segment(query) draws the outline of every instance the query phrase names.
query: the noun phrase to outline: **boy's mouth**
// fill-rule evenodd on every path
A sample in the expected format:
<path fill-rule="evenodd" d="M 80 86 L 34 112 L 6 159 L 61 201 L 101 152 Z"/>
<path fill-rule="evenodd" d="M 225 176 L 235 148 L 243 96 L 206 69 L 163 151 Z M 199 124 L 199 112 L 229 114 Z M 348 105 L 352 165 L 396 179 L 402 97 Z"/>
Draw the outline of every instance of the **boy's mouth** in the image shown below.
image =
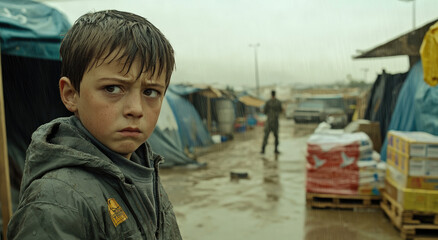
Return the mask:
<path fill-rule="evenodd" d="M 122 131 L 137 132 L 141 132 L 138 128 L 128 127 L 121 130 Z"/>
<path fill-rule="evenodd" d="M 119 131 L 122 135 L 130 137 L 134 137 L 139 135 L 140 133 L 141 135 L 141 131 L 138 128 L 128 127 L 126 128 L 125 128 Z"/>

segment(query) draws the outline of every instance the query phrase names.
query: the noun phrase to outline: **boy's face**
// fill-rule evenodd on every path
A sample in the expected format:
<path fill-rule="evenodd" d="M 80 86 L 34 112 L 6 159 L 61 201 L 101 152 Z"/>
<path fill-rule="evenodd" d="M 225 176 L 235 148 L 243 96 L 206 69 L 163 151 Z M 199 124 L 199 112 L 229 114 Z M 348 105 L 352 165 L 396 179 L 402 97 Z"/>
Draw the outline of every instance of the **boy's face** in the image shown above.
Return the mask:
<path fill-rule="evenodd" d="M 130 71 L 126 74 L 126 69 L 122 69 L 124 65 L 123 61 L 113 61 L 110 63 L 106 62 L 90 69 L 89 71 L 85 71 L 80 87 L 80 94 L 75 93 L 73 108 L 71 109 L 66 105 L 69 110 L 74 112 L 88 131 L 98 140 L 113 151 L 118 153 L 129 159 L 134 151 L 142 144 L 146 141 L 153 131 L 159 116 L 166 87 L 165 82 L 165 74 L 150 76 L 150 73 L 144 73 L 137 79 L 141 67 L 138 59 L 133 62 Z"/>

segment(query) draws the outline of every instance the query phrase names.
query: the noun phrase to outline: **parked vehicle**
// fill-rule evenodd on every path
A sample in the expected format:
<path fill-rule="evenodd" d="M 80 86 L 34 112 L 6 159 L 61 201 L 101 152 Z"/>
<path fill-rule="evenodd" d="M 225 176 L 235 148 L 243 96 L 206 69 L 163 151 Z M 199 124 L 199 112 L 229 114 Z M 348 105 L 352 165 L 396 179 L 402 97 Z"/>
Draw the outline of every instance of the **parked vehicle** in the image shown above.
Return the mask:
<path fill-rule="evenodd" d="M 293 114 L 293 118 L 296 123 L 309 123 L 313 122 L 315 123 L 319 123 L 324 121 L 330 124 L 335 128 L 344 127 L 347 123 L 347 115 L 343 108 L 335 107 L 331 106 L 329 102 L 321 100 L 309 99 L 311 100 L 306 100 L 298 104 L 298 106 L 295 110 Z"/>
<path fill-rule="evenodd" d="M 293 115 L 296 108 L 297 108 L 297 104 L 295 103 L 288 103 L 286 107 L 285 113 L 285 117 L 288 119 L 293 119 Z"/>

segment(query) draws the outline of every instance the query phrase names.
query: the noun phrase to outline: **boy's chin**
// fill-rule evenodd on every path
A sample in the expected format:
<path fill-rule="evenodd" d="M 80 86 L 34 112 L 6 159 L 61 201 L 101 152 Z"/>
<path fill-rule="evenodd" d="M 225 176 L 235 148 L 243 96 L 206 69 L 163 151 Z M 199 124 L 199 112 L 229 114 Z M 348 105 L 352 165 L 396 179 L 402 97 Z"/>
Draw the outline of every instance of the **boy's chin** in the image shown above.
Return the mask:
<path fill-rule="evenodd" d="M 130 159 L 130 157 L 135 151 L 136 150 L 137 150 L 139 146 L 135 147 L 125 148 L 122 149 L 124 150 L 120 149 L 116 149 L 118 150 L 110 149 L 113 151 L 125 157 L 126 158 Z"/>

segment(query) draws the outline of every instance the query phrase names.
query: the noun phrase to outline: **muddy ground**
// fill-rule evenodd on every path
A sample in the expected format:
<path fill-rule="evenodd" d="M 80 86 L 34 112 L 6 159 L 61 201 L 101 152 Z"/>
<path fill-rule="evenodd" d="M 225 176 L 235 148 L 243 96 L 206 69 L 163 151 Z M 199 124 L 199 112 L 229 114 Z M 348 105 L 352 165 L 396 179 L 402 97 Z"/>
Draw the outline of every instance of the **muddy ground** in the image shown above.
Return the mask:
<path fill-rule="evenodd" d="M 306 140 L 317 125 L 295 125 L 292 120 L 282 119 L 280 123 L 280 155 L 274 155 L 273 138 L 271 134 L 265 155 L 259 154 L 264 128 L 259 127 L 234 135 L 234 140 L 213 146 L 208 152 L 199 157 L 197 161 L 207 163 L 207 167 L 203 169 L 163 169 L 161 173 L 162 181 L 173 204 L 183 238 L 187 240 L 259 239 L 300 240 L 372 240 L 376 239 L 395 240 L 401 239 L 398 232 L 379 209 L 355 211 L 351 210 L 312 209 L 305 206 L 305 158 Z M 232 179 L 231 172 L 249 174 L 247 179 Z"/>

